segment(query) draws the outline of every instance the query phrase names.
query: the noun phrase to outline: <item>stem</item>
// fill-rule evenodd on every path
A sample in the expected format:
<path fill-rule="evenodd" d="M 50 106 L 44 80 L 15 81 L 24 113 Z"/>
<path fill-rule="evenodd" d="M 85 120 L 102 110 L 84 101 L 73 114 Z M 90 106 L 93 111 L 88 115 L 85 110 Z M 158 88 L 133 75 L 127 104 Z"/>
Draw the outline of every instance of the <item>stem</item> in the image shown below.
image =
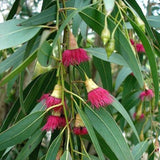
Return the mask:
<path fill-rule="evenodd" d="M 59 28 L 59 11 L 60 7 L 59 4 L 59 0 L 57 0 L 57 12 L 56 23 L 56 27 Z"/>
<path fill-rule="evenodd" d="M 86 150 L 85 146 L 81 137 L 80 136 L 81 143 L 84 151 L 88 159 L 91 160 L 90 156 L 89 155 Z"/>

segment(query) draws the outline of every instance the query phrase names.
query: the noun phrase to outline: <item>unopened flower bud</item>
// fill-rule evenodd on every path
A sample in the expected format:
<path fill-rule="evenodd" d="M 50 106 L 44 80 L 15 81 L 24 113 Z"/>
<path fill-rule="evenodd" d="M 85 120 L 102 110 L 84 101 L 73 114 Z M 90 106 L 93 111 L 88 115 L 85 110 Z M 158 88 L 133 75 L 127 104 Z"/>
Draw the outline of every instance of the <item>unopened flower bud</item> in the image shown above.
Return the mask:
<path fill-rule="evenodd" d="M 144 137 L 143 130 L 142 128 L 140 135 L 140 140 L 143 141 L 144 141 Z"/>
<path fill-rule="evenodd" d="M 110 32 L 108 28 L 108 27 L 105 26 L 101 33 L 101 38 L 105 46 L 105 43 L 106 45 L 109 40 L 110 38 Z"/>
<path fill-rule="evenodd" d="M 76 114 L 75 127 L 84 127 L 85 126 L 79 114 Z"/>
<path fill-rule="evenodd" d="M 56 84 L 52 93 L 51 96 L 57 98 L 61 98 L 62 94 L 62 86 L 58 84 Z"/>
<path fill-rule="evenodd" d="M 115 39 L 113 38 L 111 38 L 105 48 L 108 58 L 111 56 L 115 48 Z"/>
<path fill-rule="evenodd" d="M 74 36 L 70 30 L 69 35 L 69 49 L 77 49 L 78 47 L 77 42 Z"/>
<path fill-rule="evenodd" d="M 33 75 L 33 79 L 40 75 L 41 74 L 42 74 L 52 69 L 51 65 L 50 65 L 47 67 L 42 66 L 37 60 L 35 67 Z"/>
<path fill-rule="evenodd" d="M 135 22 L 139 28 L 141 28 L 144 33 L 145 31 L 145 25 L 143 21 L 142 22 L 141 18 L 137 17 L 135 17 Z"/>
<path fill-rule="evenodd" d="M 122 8 L 126 8 L 126 7 L 125 3 L 121 0 L 119 0 L 119 4 Z"/>

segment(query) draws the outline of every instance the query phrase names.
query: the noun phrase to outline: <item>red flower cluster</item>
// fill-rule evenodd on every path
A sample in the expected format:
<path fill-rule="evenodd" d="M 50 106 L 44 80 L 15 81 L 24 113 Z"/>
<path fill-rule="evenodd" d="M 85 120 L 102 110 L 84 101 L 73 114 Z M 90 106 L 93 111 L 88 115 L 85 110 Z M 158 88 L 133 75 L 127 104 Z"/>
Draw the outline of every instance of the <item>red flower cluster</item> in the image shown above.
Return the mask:
<path fill-rule="evenodd" d="M 111 96 L 108 91 L 98 86 L 94 83 L 92 79 L 87 79 L 85 82 L 86 87 L 88 94 L 88 101 L 91 102 L 92 106 L 98 108 L 102 106 L 106 106 L 110 105 L 113 101 L 112 97 Z"/>
<path fill-rule="evenodd" d="M 61 128 L 65 126 L 66 124 L 66 122 L 65 117 L 61 117 L 52 115 L 47 118 L 47 122 L 46 123 L 42 129 L 43 131 L 46 130 L 47 131 L 52 130 L 53 131 L 57 128 Z"/>
<path fill-rule="evenodd" d="M 145 50 L 143 46 L 143 44 L 139 43 L 135 44 L 135 41 L 132 39 L 130 39 L 131 44 L 135 47 L 136 51 L 139 53 L 145 52 Z"/>
<path fill-rule="evenodd" d="M 63 53 L 62 57 L 62 61 L 63 65 L 67 67 L 71 65 L 79 65 L 81 63 L 89 60 L 89 58 L 86 51 L 84 49 L 80 48 L 76 48 L 76 49 L 69 50 L 65 50 Z"/>
<path fill-rule="evenodd" d="M 74 127 L 73 130 L 74 134 L 79 135 L 84 135 L 88 134 L 88 132 L 86 128 L 87 127 Z"/>
<path fill-rule="evenodd" d="M 52 109 L 53 115 L 51 115 L 47 118 L 47 122 L 46 123 L 42 129 L 43 130 L 49 131 L 50 130 L 54 131 L 57 128 L 61 128 L 65 126 L 66 125 L 66 121 L 64 116 L 63 115 L 63 105 L 61 105 Z M 49 108 L 55 105 L 56 105 L 60 104 L 62 100 L 61 99 L 61 85 L 57 84 L 58 85 L 55 85 L 54 89 L 51 95 L 50 94 L 46 94 L 42 95 L 42 96 L 39 101 L 43 101 L 45 100 L 46 107 Z"/>
<path fill-rule="evenodd" d="M 145 91 L 141 92 L 139 97 L 141 100 L 142 102 L 144 99 L 149 101 L 150 100 L 154 97 L 154 93 L 153 93 L 152 89 L 146 89 Z"/>

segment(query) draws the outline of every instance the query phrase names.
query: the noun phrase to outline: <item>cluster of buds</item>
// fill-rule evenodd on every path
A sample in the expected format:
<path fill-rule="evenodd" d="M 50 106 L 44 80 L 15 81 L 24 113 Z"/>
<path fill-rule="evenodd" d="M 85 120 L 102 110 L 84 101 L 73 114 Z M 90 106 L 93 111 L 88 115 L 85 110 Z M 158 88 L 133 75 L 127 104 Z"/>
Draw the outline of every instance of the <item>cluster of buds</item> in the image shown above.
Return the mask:
<path fill-rule="evenodd" d="M 113 52 L 115 48 L 115 43 L 114 34 L 110 35 L 110 30 L 108 29 L 107 20 L 107 16 L 106 16 L 104 29 L 102 30 L 101 34 L 101 38 L 104 44 L 106 52 L 108 57 L 110 57 Z"/>

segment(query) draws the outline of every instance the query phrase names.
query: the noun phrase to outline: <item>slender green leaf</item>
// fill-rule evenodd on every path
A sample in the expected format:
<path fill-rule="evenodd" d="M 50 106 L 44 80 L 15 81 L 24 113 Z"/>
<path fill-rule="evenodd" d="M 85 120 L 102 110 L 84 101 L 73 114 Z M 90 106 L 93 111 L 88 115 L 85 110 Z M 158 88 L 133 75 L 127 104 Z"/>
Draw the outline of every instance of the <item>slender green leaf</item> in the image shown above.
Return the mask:
<path fill-rule="evenodd" d="M 159 29 L 160 27 L 160 16 L 149 16 L 148 15 L 147 20 L 150 25 L 151 26 L 157 28 L 155 29 Z"/>
<path fill-rule="evenodd" d="M 0 73 L 2 73 L 11 67 L 15 66 L 13 67 L 15 67 L 20 64 L 21 61 L 22 63 L 22 59 L 23 59 L 26 46 L 26 44 L 16 50 L 15 52 L 6 59 L 0 63 Z"/>
<path fill-rule="evenodd" d="M 155 96 L 155 105 L 159 104 L 158 103 L 159 91 L 159 86 L 158 75 L 156 62 L 155 58 L 155 54 L 153 50 L 152 45 L 150 42 L 150 41 L 146 36 L 145 34 L 137 25 L 129 16 L 128 18 L 131 24 L 135 30 L 142 42 L 145 49 L 145 51 L 148 57 L 151 70 L 154 86 Z"/>
<path fill-rule="evenodd" d="M 40 27 L 27 26 L 29 27 L 21 26 L 19 26 L 20 23 L 24 21 L 25 20 L 17 19 L 13 19 L 11 20 L 10 20 L 0 24 L 0 50 L 12 47 L 14 47 L 27 41 L 32 38 L 35 34 L 37 34 L 40 29 Z"/>
<path fill-rule="evenodd" d="M 21 0 L 15 0 L 15 1 L 7 17 L 7 20 L 12 19 L 15 14 L 16 14 L 20 1 Z"/>
<path fill-rule="evenodd" d="M 91 158 L 89 158 L 85 156 L 84 155 L 83 160 L 98 160 L 100 159 L 94 156 L 90 155 L 88 156 Z"/>
<path fill-rule="evenodd" d="M 87 52 L 96 57 L 104 61 L 114 63 L 119 65 L 126 66 L 127 68 L 128 64 L 125 62 L 124 58 L 119 54 L 115 53 L 113 53 L 108 59 L 107 56 L 106 52 L 104 48 L 88 48 L 84 50 L 88 51 Z"/>
<path fill-rule="evenodd" d="M 98 133 L 103 137 L 104 141 L 108 144 L 111 149 L 115 154 L 118 158 L 120 160 L 133 160 L 133 157 L 127 144 L 125 140 L 121 131 L 118 126 L 114 120 L 110 115 L 105 109 L 101 108 L 98 110 L 94 110 L 88 107 L 85 108 L 86 113 L 88 116 L 92 124 Z"/>
<path fill-rule="evenodd" d="M 113 101 L 114 100 L 112 104 L 112 105 L 116 110 L 120 112 L 123 117 L 124 117 L 131 127 L 136 136 L 139 142 L 139 137 L 135 127 L 130 117 L 122 105 L 118 102 L 116 98 L 113 97 Z"/>
<path fill-rule="evenodd" d="M 130 68 L 125 67 L 124 66 L 118 74 L 117 78 L 116 79 L 115 90 L 117 90 L 120 86 L 122 83 L 126 78 L 132 71 L 131 72 Z"/>
<path fill-rule="evenodd" d="M 50 146 L 46 155 L 45 160 L 53 160 L 56 156 L 58 152 L 62 139 L 62 134 L 59 134 L 54 140 Z"/>
<path fill-rule="evenodd" d="M 101 149 L 98 141 L 94 131 L 91 125 L 91 123 L 88 118 L 85 114 L 79 107 L 79 106 L 76 105 L 76 110 L 77 108 L 78 112 L 80 115 L 86 127 L 90 137 L 95 148 L 95 150 L 96 150 L 100 160 L 105 160 L 104 156 Z"/>
<path fill-rule="evenodd" d="M 47 67 L 51 62 L 51 58 L 50 57 L 52 53 L 52 48 L 48 42 L 46 41 L 44 41 L 42 45 L 40 47 L 37 53 L 37 58 L 40 64 L 43 66 Z"/>
<path fill-rule="evenodd" d="M 19 160 L 26 159 L 33 151 L 41 141 L 45 134 L 44 133 L 44 132 L 43 133 L 41 129 L 40 129 L 36 131 L 33 135 L 27 142 L 18 155 L 16 159 L 17 160 Z"/>
<path fill-rule="evenodd" d="M 81 17 L 77 14 L 73 19 L 73 24 L 72 29 L 73 27 L 73 34 L 76 35 L 77 35 L 78 31 L 79 28 L 81 23 L 82 23 L 82 21 Z M 75 3 L 74 7 L 77 8 L 81 8 L 89 4 L 91 0 L 83 0 L 79 1 L 75 1 Z"/>
<path fill-rule="evenodd" d="M 93 57 L 93 60 L 94 64 L 100 75 L 103 86 L 103 88 L 104 88 L 112 92 L 112 79 L 111 68 L 110 63 L 107 62 L 102 60 L 95 57 Z"/>
<path fill-rule="evenodd" d="M 72 158 L 69 151 L 65 151 L 61 157 L 60 160 L 72 160 Z"/>
<path fill-rule="evenodd" d="M 116 31 L 115 39 L 116 41 L 116 48 L 118 52 L 122 55 L 128 65 L 131 69 L 135 76 L 141 87 L 143 87 L 143 80 L 139 65 L 135 56 L 134 51 L 129 41 L 126 37 L 121 30 L 121 29 L 118 28 Z M 83 20 L 95 31 L 100 35 L 104 27 L 104 23 L 105 15 L 100 12 L 97 10 L 93 8 L 88 8 L 83 10 L 79 13 Z M 108 19 L 108 26 L 113 30 L 114 27 L 115 29 L 116 24 L 110 19 Z"/>
<path fill-rule="evenodd" d="M 0 81 L 0 86 L 4 85 L 5 84 L 9 81 L 15 76 L 18 74 L 26 67 L 35 59 L 37 55 L 35 51 L 34 53 L 27 58 L 22 64 L 21 62 L 21 66 L 20 64 L 16 69 L 11 72 L 5 77 Z"/>
<path fill-rule="evenodd" d="M 46 73 L 45 74 L 38 77 L 31 82 L 24 90 L 23 94 L 24 100 L 24 104 L 26 112 L 29 114 L 31 111 L 34 112 L 33 108 L 36 106 L 37 102 L 37 101 L 42 95 L 42 94 L 50 92 L 51 88 L 54 88 L 54 86 L 56 82 L 56 73 L 54 69 L 52 72 Z M 24 117 L 24 115 L 20 113 L 19 112 L 20 105 L 19 100 L 20 99 L 17 99 L 11 108 L 8 114 L 1 127 L 1 131 L 4 131 L 9 125 L 13 124 L 13 121 L 16 116 L 19 120 L 20 119 Z M 20 116 L 17 117 L 17 113 L 19 113 L 21 116 L 19 117 Z"/>
<path fill-rule="evenodd" d="M 0 150 L 2 150 L 6 149 L 6 148 L 16 144 L 20 143 L 24 140 L 26 139 L 35 132 L 42 122 L 44 114 L 43 113 L 45 112 L 40 111 L 27 116 L 8 129 L 1 133 L 0 134 Z"/>
<path fill-rule="evenodd" d="M 31 26 L 44 24 L 48 22 L 52 21 L 56 19 L 57 9 L 57 7 L 55 3 L 54 5 L 49 8 L 48 8 L 44 10 L 40 13 L 36 15 L 21 23 L 21 25 L 27 26 Z M 74 4 L 75 0 L 71 0 L 66 2 L 66 7 L 74 7 Z M 59 6 L 62 7 L 62 5 Z"/>
<path fill-rule="evenodd" d="M 149 146 L 149 145 L 148 141 L 143 141 L 145 142 L 141 142 L 136 145 L 133 149 L 132 152 L 134 159 L 135 160 L 140 160 L 143 154 L 147 149 Z"/>

